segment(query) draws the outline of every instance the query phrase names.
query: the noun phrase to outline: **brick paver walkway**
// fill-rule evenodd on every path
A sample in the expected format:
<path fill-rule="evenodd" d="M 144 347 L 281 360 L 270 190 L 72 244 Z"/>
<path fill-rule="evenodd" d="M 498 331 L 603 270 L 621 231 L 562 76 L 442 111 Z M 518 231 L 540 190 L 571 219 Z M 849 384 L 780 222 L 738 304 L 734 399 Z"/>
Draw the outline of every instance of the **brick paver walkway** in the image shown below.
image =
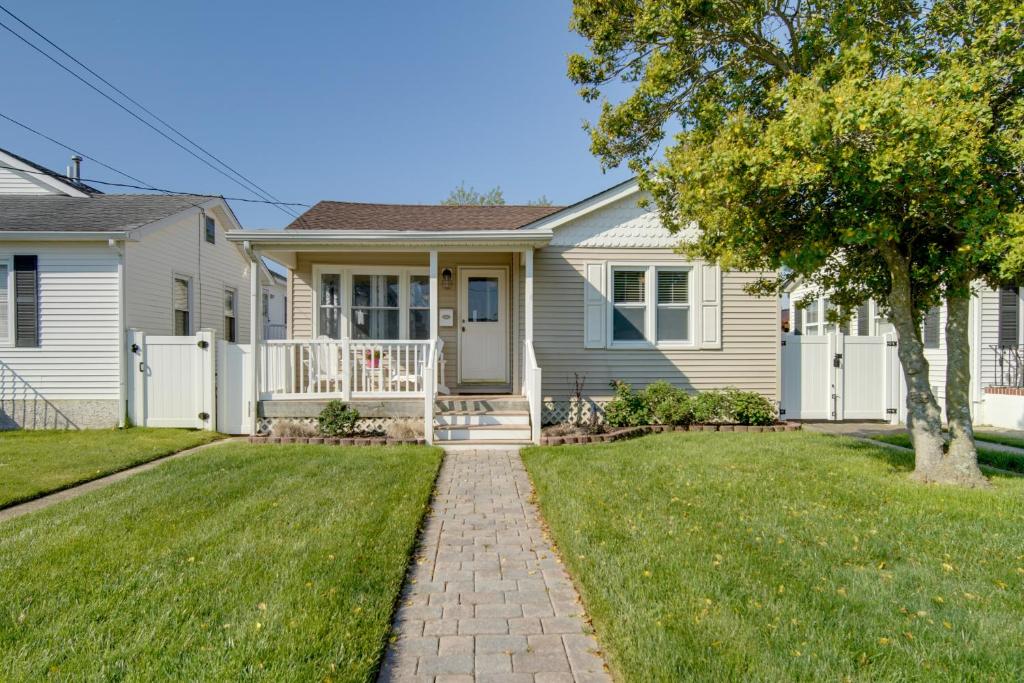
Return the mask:
<path fill-rule="evenodd" d="M 437 490 L 395 618 L 394 635 L 382 666 L 380 681 L 429 681 L 447 683 L 476 681 L 547 683 L 579 681 L 610 681 L 596 642 L 584 626 L 583 610 L 571 581 L 543 535 L 535 506 L 530 502 L 531 486 L 517 449 L 451 450 L 447 454 L 438 479 Z"/>

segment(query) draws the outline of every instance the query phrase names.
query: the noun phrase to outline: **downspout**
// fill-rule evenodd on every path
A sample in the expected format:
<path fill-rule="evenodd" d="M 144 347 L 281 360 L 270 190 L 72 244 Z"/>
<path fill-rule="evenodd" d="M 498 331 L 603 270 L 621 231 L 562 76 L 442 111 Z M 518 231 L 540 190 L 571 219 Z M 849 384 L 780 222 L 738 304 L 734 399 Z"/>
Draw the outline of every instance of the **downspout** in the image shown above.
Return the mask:
<path fill-rule="evenodd" d="M 118 260 L 118 338 L 117 342 L 118 354 L 119 387 L 118 404 L 119 408 L 118 423 L 118 428 L 124 428 L 127 423 L 126 417 L 128 408 L 127 403 L 127 368 L 129 363 L 126 345 L 126 301 L 127 289 L 125 281 L 126 267 L 126 242 L 122 240 L 112 240 L 108 240 L 108 246 L 116 251 Z"/>

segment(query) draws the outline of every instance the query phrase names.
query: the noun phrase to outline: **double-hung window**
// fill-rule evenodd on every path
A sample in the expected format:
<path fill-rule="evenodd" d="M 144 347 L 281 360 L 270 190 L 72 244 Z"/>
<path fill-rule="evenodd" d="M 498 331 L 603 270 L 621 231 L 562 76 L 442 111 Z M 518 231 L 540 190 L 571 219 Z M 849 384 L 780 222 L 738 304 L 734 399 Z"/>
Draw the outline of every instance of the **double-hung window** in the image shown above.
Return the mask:
<path fill-rule="evenodd" d="M 612 344 L 625 346 L 654 344 L 660 346 L 685 345 L 692 343 L 691 326 L 691 269 L 687 267 L 650 265 L 652 266 L 611 266 L 611 321 L 610 328 Z"/>
<path fill-rule="evenodd" d="M 353 273 L 352 282 L 351 334 L 353 339 L 376 339 L 383 340 L 399 338 L 400 318 L 400 280 L 398 275 L 386 274 L 362 275 Z"/>
<path fill-rule="evenodd" d="M 613 306 L 612 319 L 612 342 L 644 342 L 646 337 L 647 294 L 646 290 L 647 268 L 614 267 L 612 273 Z"/>
<path fill-rule="evenodd" d="M 408 337 L 415 340 L 430 339 L 430 281 L 428 275 L 418 275 L 414 274 L 409 277 L 409 332 Z"/>
<path fill-rule="evenodd" d="M 13 304 L 14 298 L 11 283 L 12 279 L 12 260 L 8 257 L 0 257 L 0 345 L 7 346 L 12 346 L 14 341 L 13 324 Z"/>
<path fill-rule="evenodd" d="M 175 276 L 172 283 L 172 302 L 174 335 L 181 336 L 187 336 L 191 334 L 192 327 L 191 303 L 192 305 L 191 279 L 181 276 Z"/>
<path fill-rule="evenodd" d="M 216 223 L 215 219 L 209 216 L 205 216 L 204 227 L 205 237 L 206 243 L 215 244 L 216 240 Z"/>
<path fill-rule="evenodd" d="M 341 332 L 343 303 L 342 296 L 342 274 L 338 272 L 325 272 L 320 274 L 319 289 L 318 316 L 318 335 L 338 340 L 342 337 Z"/>
<path fill-rule="evenodd" d="M 237 342 L 236 303 L 236 290 L 228 288 L 225 289 L 224 310 L 224 337 L 227 342 Z"/>

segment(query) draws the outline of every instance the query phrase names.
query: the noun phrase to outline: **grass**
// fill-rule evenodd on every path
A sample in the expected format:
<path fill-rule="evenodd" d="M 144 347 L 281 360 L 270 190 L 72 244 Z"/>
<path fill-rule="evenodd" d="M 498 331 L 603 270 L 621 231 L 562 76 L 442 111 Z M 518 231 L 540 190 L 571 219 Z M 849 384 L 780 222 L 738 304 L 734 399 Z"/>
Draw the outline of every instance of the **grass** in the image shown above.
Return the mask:
<path fill-rule="evenodd" d="M 5 507 L 91 480 L 170 454 L 224 437 L 214 432 L 179 429 L 132 429 L 10 431 L 0 432 L 0 508 Z"/>
<path fill-rule="evenodd" d="M 1018 448 L 1024 449 L 1024 438 L 1013 436 L 1005 433 L 985 431 L 975 431 L 976 439 Z"/>
<path fill-rule="evenodd" d="M 1024 456 L 984 447 L 983 442 L 977 441 L 978 460 L 980 464 L 1005 470 L 1024 474 Z M 912 448 L 910 436 L 905 432 L 874 435 L 871 439 L 907 448 Z"/>
<path fill-rule="evenodd" d="M 175 680 L 364 681 L 372 678 L 388 632 L 390 618 L 440 462 L 440 450 L 423 447 L 353 448 L 230 444 L 167 464 L 110 487 L 0 525 L 0 680 Z"/>
<path fill-rule="evenodd" d="M 907 478 L 912 465 L 909 455 L 850 439 L 800 432 L 766 434 L 716 433 L 659 434 L 628 442 L 529 449 L 523 453 L 545 519 L 578 586 L 612 668 L 623 681 L 843 681 L 1023 680 L 1024 664 L 1024 480 L 1007 476 L 993 478 L 994 489 L 983 491 L 918 485 Z"/>

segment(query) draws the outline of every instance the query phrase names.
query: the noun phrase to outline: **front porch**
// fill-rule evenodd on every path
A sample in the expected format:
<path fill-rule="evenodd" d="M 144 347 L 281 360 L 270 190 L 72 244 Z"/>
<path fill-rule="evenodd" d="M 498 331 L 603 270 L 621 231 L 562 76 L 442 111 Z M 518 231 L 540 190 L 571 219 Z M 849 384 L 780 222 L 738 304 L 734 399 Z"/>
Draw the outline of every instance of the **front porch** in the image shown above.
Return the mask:
<path fill-rule="evenodd" d="M 383 420 L 395 418 L 423 419 L 423 436 L 430 442 L 462 435 L 476 440 L 487 429 L 497 441 L 511 435 L 529 442 L 539 440 L 541 375 L 533 350 L 533 258 L 537 237 L 496 240 L 486 244 L 477 232 L 471 244 L 452 244 L 454 237 L 417 236 L 428 244 L 388 248 L 359 243 L 347 234 L 340 240 L 297 246 L 293 235 L 279 236 L 279 243 L 246 244 L 248 252 L 254 260 L 264 255 L 288 266 L 288 326 L 286 339 L 262 340 L 263 322 L 254 317 L 252 329 L 256 352 L 252 355 L 253 433 L 261 420 L 315 417 L 328 400 L 337 399 L 349 402 L 365 416 Z M 459 410 L 444 399 L 485 395 L 516 401 L 524 406 L 523 416 L 503 405 L 501 410 L 488 409 L 482 402 L 472 410 Z M 251 310 L 260 311 L 261 290 L 253 285 Z M 488 414 L 506 415 L 510 425 L 491 419 Z M 446 241 L 447 248 L 429 241 Z"/>

